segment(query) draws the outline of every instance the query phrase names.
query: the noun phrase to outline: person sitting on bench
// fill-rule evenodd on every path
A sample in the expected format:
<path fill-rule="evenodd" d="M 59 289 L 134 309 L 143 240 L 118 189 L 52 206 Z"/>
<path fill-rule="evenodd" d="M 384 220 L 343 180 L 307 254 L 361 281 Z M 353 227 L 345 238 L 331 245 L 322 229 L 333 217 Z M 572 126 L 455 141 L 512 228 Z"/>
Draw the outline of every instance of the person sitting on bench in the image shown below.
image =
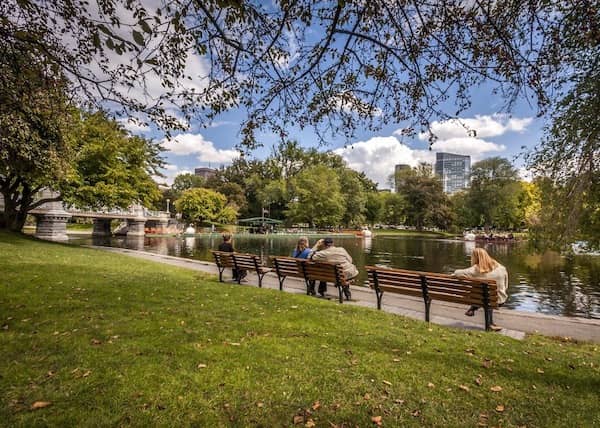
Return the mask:
<path fill-rule="evenodd" d="M 224 252 L 235 252 L 232 242 L 232 238 L 231 234 L 226 232 L 222 234 L 223 242 L 218 246 L 218 250 Z M 247 271 L 243 270 L 237 271 L 234 267 L 232 270 L 233 281 L 238 281 L 238 275 L 240 276 L 239 281 L 243 280 L 247 275 Z"/>
<path fill-rule="evenodd" d="M 508 277 L 508 273 L 505 267 L 489 255 L 485 249 L 481 248 L 474 248 L 471 258 L 471 267 L 464 269 L 459 269 L 454 271 L 453 275 L 457 277 L 470 278 L 483 278 L 497 281 L 498 305 L 502 306 L 507 299 Z M 475 312 L 479 307 L 477 306 L 472 306 L 464 313 L 468 316 L 474 316 Z M 495 325 L 492 320 L 491 328 L 496 331 L 501 330 L 501 327 Z"/>
<path fill-rule="evenodd" d="M 349 281 L 358 275 L 358 271 L 353 262 L 352 258 L 344 248 L 334 246 L 332 238 L 329 237 L 319 240 L 313 248 L 313 253 L 311 256 L 311 260 L 318 262 L 327 262 L 341 265 L 345 275 L 346 281 Z M 326 283 L 320 283 L 318 291 L 321 296 L 324 297 L 326 292 Z M 346 299 L 350 300 L 351 294 L 349 287 L 344 287 L 343 289 Z"/>

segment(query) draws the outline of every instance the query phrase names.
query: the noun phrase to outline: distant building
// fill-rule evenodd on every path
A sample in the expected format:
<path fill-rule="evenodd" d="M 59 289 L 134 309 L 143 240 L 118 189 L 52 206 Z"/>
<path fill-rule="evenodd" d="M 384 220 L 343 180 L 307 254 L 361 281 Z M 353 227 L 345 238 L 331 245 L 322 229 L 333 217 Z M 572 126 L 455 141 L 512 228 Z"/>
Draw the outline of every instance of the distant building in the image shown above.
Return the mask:
<path fill-rule="evenodd" d="M 199 168 L 195 168 L 194 173 L 197 176 L 203 177 L 204 179 L 208 179 L 215 176 L 217 170 L 215 169 L 205 167 L 201 167 Z"/>
<path fill-rule="evenodd" d="M 459 190 L 465 189 L 469 187 L 470 183 L 471 163 L 470 156 L 461 155 L 449 153 L 439 152 L 436 155 L 435 174 L 441 178 L 443 185 L 443 189 L 445 193 L 453 193 Z"/>
<path fill-rule="evenodd" d="M 398 189 L 402 184 L 402 171 L 409 171 L 411 170 L 411 166 L 407 164 L 397 164 L 396 166 L 395 164 L 394 181 L 394 186 L 397 193 Z"/>

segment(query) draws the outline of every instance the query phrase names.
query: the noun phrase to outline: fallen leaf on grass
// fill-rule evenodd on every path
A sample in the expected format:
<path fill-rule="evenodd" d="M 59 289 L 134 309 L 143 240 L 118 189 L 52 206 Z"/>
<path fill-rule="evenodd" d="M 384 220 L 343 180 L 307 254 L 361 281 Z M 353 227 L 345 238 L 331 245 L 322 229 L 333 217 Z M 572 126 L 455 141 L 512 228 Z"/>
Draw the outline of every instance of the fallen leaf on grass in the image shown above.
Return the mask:
<path fill-rule="evenodd" d="M 317 402 L 314 402 L 312 406 L 311 406 L 314 411 L 318 410 L 321 406 L 321 405 L 320 401 L 315 401 Z"/>
<path fill-rule="evenodd" d="M 256 406 L 260 408 L 264 407 L 264 403 L 262 402 L 257 402 Z"/>
<path fill-rule="evenodd" d="M 499 392 L 503 390 L 504 389 L 500 386 L 499 386 L 495 385 L 497 386 L 493 386 L 489 389 L 494 392 Z"/>
<path fill-rule="evenodd" d="M 470 390 L 470 388 L 468 386 L 464 385 L 459 385 L 459 389 L 463 390 L 467 392 L 471 391 Z"/>
<path fill-rule="evenodd" d="M 542 374 L 544 374 L 544 370 L 540 368 L 537 368 L 537 373 Z"/>
<path fill-rule="evenodd" d="M 392 383 L 386 380 L 383 380 L 382 383 L 388 386 L 392 386 Z"/>
<path fill-rule="evenodd" d="M 402 360 L 395 358 L 394 357 L 393 362 L 399 362 Z"/>
<path fill-rule="evenodd" d="M 496 411 L 502 413 L 500 412 L 504 412 L 505 409 L 504 405 L 497 405 L 495 409 Z"/>
<path fill-rule="evenodd" d="M 92 345 L 99 345 L 103 342 L 100 340 L 96 339 L 92 339 L 91 342 Z"/>
<path fill-rule="evenodd" d="M 84 372 L 81 377 L 85 377 L 84 378 L 89 376 L 91 373 L 91 372 L 89 369 L 88 371 Z"/>
<path fill-rule="evenodd" d="M 486 369 L 492 367 L 493 363 L 493 361 L 486 358 L 482 363 L 482 366 L 486 368 Z"/>
<path fill-rule="evenodd" d="M 475 383 L 480 386 L 481 386 L 483 382 L 482 380 L 482 376 L 480 375 L 478 375 L 475 380 Z"/>
<path fill-rule="evenodd" d="M 395 401 L 394 399 L 394 402 L 401 405 L 402 404 L 404 404 L 405 400 L 400 399 L 396 399 Z"/>
<path fill-rule="evenodd" d="M 241 346 L 241 344 L 236 342 L 230 342 L 229 345 L 234 346 Z"/>
<path fill-rule="evenodd" d="M 31 410 L 35 410 L 44 408 L 49 406 L 53 403 L 46 401 L 35 401 L 31 406 Z"/>
<path fill-rule="evenodd" d="M 371 416 L 371 421 L 378 426 L 381 426 L 382 424 L 382 417 L 380 416 L 373 416 L 372 418 Z"/>
<path fill-rule="evenodd" d="M 433 383 L 429 382 L 427 385 L 428 388 L 435 388 L 435 385 Z"/>
<path fill-rule="evenodd" d="M 419 417 L 421 415 L 421 411 L 417 409 L 415 410 L 410 414 L 414 417 Z"/>
<path fill-rule="evenodd" d="M 198 370 L 199 369 L 206 368 L 207 366 L 208 365 L 204 364 L 201 363 L 197 365 Z"/>
<path fill-rule="evenodd" d="M 316 426 L 315 422 L 311 419 L 308 419 L 305 424 L 305 427 L 310 428 L 314 427 Z"/>
<path fill-rule="evenodd" d="M 363 397 L 365 401 L 366 400 L 370 400 L 370 398 L 371 398 L 369 393 L 365 393 Z"/>
<path fill-rule="evenodd" d="M 294 415 L 293 421 L 294 425 L 300 424 L 304 422 L 304 417 L 300 415 L 296 415 L 295 417 Z"/>

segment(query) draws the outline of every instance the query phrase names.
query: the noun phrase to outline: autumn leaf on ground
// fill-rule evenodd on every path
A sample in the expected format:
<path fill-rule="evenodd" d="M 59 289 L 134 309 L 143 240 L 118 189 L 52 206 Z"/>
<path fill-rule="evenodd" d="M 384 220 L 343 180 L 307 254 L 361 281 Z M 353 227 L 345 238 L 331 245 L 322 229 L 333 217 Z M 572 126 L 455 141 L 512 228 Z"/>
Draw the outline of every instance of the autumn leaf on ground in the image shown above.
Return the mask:
<path fill-rule="evenodd" d="M 31 406 L 31 410 L 35 410 L 44 408 L 49 406 L 53 403 L 46 401 L 35 401 Z"/>
<path fill-rule="evenodd" d="M 91 342 L 92 345 L 99 345 L 103 342 L 100 340 L 96 339 L 92 339 Z"/>
<path fill-rule="evenodd" d="M 489 359 L 486 358 L 482 363 L 482 366 L 486 368 L 486 369 L 492 367 L 493 361 Z"/>
<path fill-rule="evenodd" d="M 300 424 L 304 422 L 304 417 L 301 415 L 297 415 L 293 417 L 293 422 L 295 425 Z"/>
<path fill-rule="evenodd" d="M 500 386 L 499 386 L 495 385 L 497 386 L 493 386 L 489 389 L 494 392 L 498 392 L 502 391 L 503 388 Z"/>
<path fill-rule="evenodd" d="M 419 417 L 421 415 L 421 411 L 417 409 L 415 410 L 410 414 L 414 417 Z"/>
<path fill-rule="evenodd" d="M 381 426 L 382 424 L 382 417 L 380 416 L 373 416 L 372 418 L 371 416 L 371 421 L 378 426 Z"/>
<path fill-rule="evenodd" d="M 201 363 L 197 365 L 198 370 L 199 369 L 205 368 L 208 366 L 205 364 Z"/>
<path fill-rule="evenodd" d="M 544 374 L 544 370 L 540 368 L 537 368 L 537 373 L 542 374 Z"/>
<path fill-rule="evenodd" d="M 315 422 L 311 419 L 308 419 L 305 424 L 305 427 L 310 428 L 314 427 L 316 426 Z"/>
<path fill-rule="evenodd" d="M 429 382 L 427 385 L 427 387 L 431 388 L 435 388 L 435 385 L 433 383 Z"/>
<path fill-rule="evenodd" d="M 314 411 L 318 410 L 321 406 L 321 405 L 320 401 L 315 401 L 317 402 L 314 402 L 312 406 L 311 406 Z"/>
<path fill-rule="evenodd" d="M 467 392 L 471 391 L 470 390 L 470 388 L 468 386 L 464 385 L 459 385 L 459 389 L 463 390 Z"/>
<path fill-rule="evenodd" d="M 366 400 L 370 400 L 370 398 L 371 398 L 369 393 L 365 393 L 363 397 L 365 401 Z"/>
<path fill-rule="evenodd" d="M 481 386 L 483 382 L 482 380 L 482 376 L 480 375 L 478 375 L 475 380 L 475 383 L 480 386 Z"/>
<path fill-rule="evenodd" d="M 264 403 L 262 402 L 258 402 L 256 403 L 257 407 L 261 408 L 264 407 Z"/>
<path fill-rule="evenodd" d="M 499 404 L 501 405 L 497 405 L 495 409 L 498 412 L 504 412 L 505 408 L 504 405 L 503 405 Z"/>
<path fill-rule="evenodd" d="M 386 380 L 381 381 L 384 382 L 382 383 L 388 386 L 392 386 L 392 383 Z"/>

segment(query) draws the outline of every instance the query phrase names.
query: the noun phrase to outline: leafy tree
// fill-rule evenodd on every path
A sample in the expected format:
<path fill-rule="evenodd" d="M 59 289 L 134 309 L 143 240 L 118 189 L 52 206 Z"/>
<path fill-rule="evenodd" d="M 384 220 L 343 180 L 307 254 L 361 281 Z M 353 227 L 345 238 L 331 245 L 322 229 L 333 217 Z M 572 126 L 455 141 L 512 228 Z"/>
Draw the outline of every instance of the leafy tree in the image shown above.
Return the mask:
<path fill-rule="evenodd" d="M 160 196 L 156 186 L 150 174 L 158 175 L 157 168 L 162 165 L 158 145 L 137 137 L 129 137 L 119 125 L 101 113 L 80 113 L 69 104 L 66 94 L 67 83 L 59 70 L 45 63 L 43 58 L 33 56 L 17 42 L 14 46 L 3 43 L 0 47 L 0 139 L 0 190 L 5 202 L 3 224 L 11 230 L 20 231 L 29 211 L 46 202 L 64 200 L 72 205 L 92 207 L 124 207 L 136 202 L 148 204 Z M 52 199 L 35 199 L 37 192 L 44 188 L 52 188 L 60 193 Z"/>
<path fill-rule="evenodd" d="M 152 177 L 159 175 L 158 169 L 162 164 L 160 144 L 135 136 L 131 136 L 116 122 L 107 118 L 103 112 L 83 113 L 77 124 L 72 129 L 70 136 L 73 140 L 74 156 L 72 160 L 74 172 L 68 181 L 54 187 L 60 191 L 65 202 L 78 206 L 93 208 L 103 208 L 126 207 L 135 202 L 147 206 L 160 199 L 161 195 L 157 185 Z"/>
<path fill-rule="evenodd" d="M 405 214 L 406 202 L 404 196 L 398 193 L 390 193 L 384 192 L 380 194 L 383 204 L 382 221 L 386 224 L 399 225 L 404 224 L 406 219 Z"/>
<path fill-rule="evenodd" d="M 205 185 L 205 181 L 203 177 L 190 173 L 186 173 L 177 175 L 174 179 L 172 187 L 176 194 L 179 194 L 184 191 L 193 188 L 203 187 Z"/>
<path fill-rule="evenodd" d="M 306 169 L 298 174 L 292 181 L 292 198 L 286 213 L 289 220 L 296 223 L 307 223 L 312 227 L 336 226 L 340 223 L 344 210 L 344 202 L 340 189 L 339 177 L 325 166 L 317 165 Z"/>
<path fill-rule="evenodd" d="M 509 229 L 521 226 L 524 222 L 524 212 L 520 202 L 523 190 L 518 179 L 518 172 L 506 158 L 493 157 L 477 162 L 472 166 L 471 181 L 471 187 L 469 191 L 469 206 L 477 222 L 476 226 L 496 227 Z"/>
<path fill-rule="evenodd" d="M 366 200 L 365 209 L 366 207 L 365 217 L 367 222 L 372 225 L 381 221 L 383 216 L 383 201 L 382 194 L 375 192 L 368 192 L 366 196 Z"/>
<path fill-rule="evenodd" d="M 438 178 L 431 175 L 431 171 L 426 168 L 414 168 L 406 173 L 403 178 L 398 187 L 398 193 L 402 195 L 406 203 L 404 213 L 406 217 L 406 224 L 413 226 L 420 230 L 427 226 L 435 226 L 443 229 L 447 229 L 453 221 L 449 198 L 444 194 L 441 182 Z"/>
<path fill-rule="evenodd" d="M 236 220 L 237 214 L 237 210 L 233 207 L 227 204 L 227 198 L 222 194 L 211 189 L 199 188 L 193 188 L 184 191 L 179 199 L 175 200 L 175 207 L 185 220 L 193 222 L 209 222 L 230 223 Z"/>
<path fill-rule="evenodd" d="M 353 226 L 361 226 L 365 221 L 367 195 L 358 173 L 348 168 L 342 168 L 338 173 L 340 180 L 341 191 L 344 202 L 344 210 L 342 218 L 342 222 L 346 227 Z"/>

